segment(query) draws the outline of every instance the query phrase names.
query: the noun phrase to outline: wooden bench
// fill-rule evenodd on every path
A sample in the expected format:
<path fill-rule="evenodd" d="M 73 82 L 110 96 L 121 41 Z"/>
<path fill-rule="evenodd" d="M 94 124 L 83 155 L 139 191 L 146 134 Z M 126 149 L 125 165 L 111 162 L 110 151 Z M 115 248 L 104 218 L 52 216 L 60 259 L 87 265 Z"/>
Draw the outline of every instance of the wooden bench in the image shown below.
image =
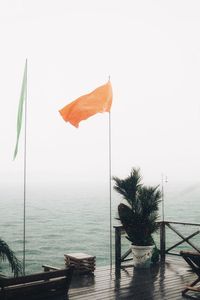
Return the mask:
<path fill-rule="evenodd" d="M 67 299 L 67 295 L 68 291 L 71 281 L 73 272 L 73 268 L 64 268 L 66 269 L 55 270 L 47 272 L 38 273 L 30 275 L 13 278 L 5 278 L 7 277 L 0 278 L 0 300 L 21 299 L 30 299 L 28 300 L 37 299 L 48 299 L 56 295 L 63 295 L 63 299 Z"/>

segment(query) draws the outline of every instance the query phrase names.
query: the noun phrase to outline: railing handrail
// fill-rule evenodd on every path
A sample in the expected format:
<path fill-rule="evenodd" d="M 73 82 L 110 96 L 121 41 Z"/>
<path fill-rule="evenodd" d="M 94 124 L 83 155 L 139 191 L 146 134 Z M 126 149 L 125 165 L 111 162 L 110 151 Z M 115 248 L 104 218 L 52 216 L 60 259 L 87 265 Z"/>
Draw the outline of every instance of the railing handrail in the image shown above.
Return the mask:
<path fill-rule="evenodd" d="M 193 223 L 187 222 L 173 221 L 163 220 L 165 221 L 158 221 L 158 223 L 167 223 L 176 224 L 185 225 L 196 226 L 200 226 L 200 223 Z"/>
<path fill-rule="evenodd" d="M 200 223 L 194 223 L 186 222 L 174 221 L 168 220 L 170 221 L 166 220 L 163 220 L 165 221 L 157 221 L 157 223 L 167 223 L 176 224 L 185 225 L 196 226 L 200 226 Z M 119 224 L 118 225 L 114 225 L 113 228 L 117 228 L 121 229 L 119 228 L 123 229 L 123 226 Z"/>

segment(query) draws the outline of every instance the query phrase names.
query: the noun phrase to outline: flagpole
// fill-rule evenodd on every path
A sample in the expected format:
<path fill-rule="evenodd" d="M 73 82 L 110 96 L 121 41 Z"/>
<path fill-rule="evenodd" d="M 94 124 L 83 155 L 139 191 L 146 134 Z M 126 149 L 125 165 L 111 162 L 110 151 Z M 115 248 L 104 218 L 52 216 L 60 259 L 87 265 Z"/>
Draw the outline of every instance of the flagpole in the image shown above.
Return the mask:
<path fill-rule="evenodd" d="M 162 220 L 164 223 L 165 215 L 165 202 L 164 187 L 164 175 L 162 174 L 161 176 L 162 188 L 161 192 L 162 196 Z M 169 182 L 168 181 L 167 176 L 165 176 L 165 183 Z"/>
<path fill-rule="evenodd" d="M 111 113 L 109 110 L 109 196 L 110 212 L 110 272 L 112 272 L 112 209 L 111 192 L 111 183 L 112 179 L 111 168 Z M 109 77 L 109 82 L 110 80 L 110 75 Z"/>
<path fill-rule="evenodd" d="M 164 214 L 164 184 L 163 180 L 164 182 L 163 177 L 163 173 L 161 176 L 162 190 L 161 192 L 162 196 L 162 220 L 164 223 L 164 217 L 165 219 Z"/>
<path fill-rule="evenodd" d="M 26 148 L 27 144 L 26 139 L 27 141 L 27 68 L 26 71 L 26 84 L 24 109 L 24 131 L 24 186 L 23 205 L 23 273 L 25 276 L 25 264 L 26 258 L 25 254 L 26 250 L 26 175 L 27 167 L 26 169 L 27 161 Z M 26 65 L 27 63 L 27 58 L 26 60 Z"/>
<path fill-rule="evenodd" d="M 110 221 L 110 272 L 112 272 L 112 208 L 111 193 L 112 189 L 111 188 L 112 177 L 111 170 L 111 113 L 109 110 L 109 147 L 108 145 L 109 149 L 109 203 Z M 109 74 L 108 81 L 109 83 L 110 81 L 110 76 Z"/>
<path fill-rule="evenodd" d="M 85 120 L 91 116 L 99 112 L 109 112 L 108 123 L 108 155 L 109 189 L 109 193 L 110 201 L 109 205 L 110 229 L 110 269 L 112 269 L 112 216 L 111 193 L 111 119 L 110 110 L 112 103 L 112 88 L 110 82 L 110 75 L 106 85 L 101 86 L 94 90 L 89 94 L 84 95 L 78 98 L 61 109 L 59 112 L 64 120 L 71 123 L 74 126 L 78 128 L 80 121 Z M 84 114 L 81 112 L 85 111 L 88 113 Z M 95 101 L 92 100 L 95 99 Z"/>

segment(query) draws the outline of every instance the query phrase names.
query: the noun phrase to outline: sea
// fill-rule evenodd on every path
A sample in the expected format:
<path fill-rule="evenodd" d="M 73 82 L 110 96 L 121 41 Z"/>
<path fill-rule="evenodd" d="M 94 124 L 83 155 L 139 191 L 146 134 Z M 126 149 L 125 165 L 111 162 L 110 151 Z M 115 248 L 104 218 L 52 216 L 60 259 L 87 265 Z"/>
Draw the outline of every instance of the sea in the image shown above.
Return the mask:
<path fill-rule="evenodd" d="M 113 190 L 110 195 L 108 186 L 85 183 L 83 184 L 79 183 L 78 186 L 71 186 L 67 188 L 64 186 L 37 187 L 29 187 L 26 192 L 25 207 L 25 231 L 26 235 L 25 250 L 25 259 L 26 273 L 29 274 L 42 271 L 42 265 L 46 264 L 58 267 L 64 267 L 64 254 L 80 252 L 86 253 L 95 256 L 97 266 L 105 266 L 110 264 L 110 251 L 112 251 L 112 263 L 114 263 L 114 230 L 112 227 L 112 245 L 110 248 L 110 198 L 112 207 L 111 216 L 112 226 L 120 223 L 117 219 L 117 206 L 122 200 L 120 196 Z M 0 238 L 4 240 L 15 253 L 18 258 L 22 261 L 23 255 L 23 249 L 24 203 L 23 190 L 18 188 L 6 188 L 1 192 L 0 209 L 1 214 L 0 223 Z M 168 185 L 164 192 L 164 200 L 160 207 L 160 219 L 182 222 L 200 223 L 200 183 L 192 184 L 179 184 L 173 185 Z M 11 273 L 7 262 L 0 262 L 0 272 L 7 275 Z M 169 232 L 167 236 L 167 243 L 169 244 L 181 240 L 174 234 Z M 189 230 L 184 226 L 181 227 L 182 233 L 189 235 L 191 230 L 194 231 L 200 228 L 191 226 Z M 123 249 L 126 250 L 129 245 L 128 240 L 122 238 Z M 200 247 L 199 238 L 197 235 L 194 242 Z M 180 244 L 177 251 L 186 247 L 186 245 Z M 159 244 L 159 239 L 156 235 L 155 239 Z M 164 207 L 164 217 L 162 214 Z"/>

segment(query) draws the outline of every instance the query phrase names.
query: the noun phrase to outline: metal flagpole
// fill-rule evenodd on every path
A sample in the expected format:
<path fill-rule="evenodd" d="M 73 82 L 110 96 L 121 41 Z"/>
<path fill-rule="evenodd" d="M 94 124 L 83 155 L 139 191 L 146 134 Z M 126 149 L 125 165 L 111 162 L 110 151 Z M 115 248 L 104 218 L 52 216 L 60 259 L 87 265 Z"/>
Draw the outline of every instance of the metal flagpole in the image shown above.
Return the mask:
<path fill-rule="evenodd" d="M 109 147 L 108 145 L 109 149 L 109 204 L 110 220 L 110 271 L 112 271 L 112 209 L 111 192 L 111 183 L 112 179 L 111 170 L 111 113 L 109 110 Z M 109 82 L 110 80 L 110 74 L 108 80 Z"/>
<path fill-rule="evenodd" d="M 164 178 L 163 174 L 161 175 L 162 177 L 161 181 L 162 179 L 162 192 L 161 190 L 162 196 L 162 221 L 164 221 L 165 217 L 165 208 L 164 203 L 165 205 L 164 200 Z M 168 181 L 167 176 L 165 176 L 165 183 L 169 182 Z"/>
<path fill-rule="evenodd" d="M 23 273 L 25 276 L 25 259 L 26 241 L 26 150 L 27 142 L 26 144 L 27 132 L 27 67 L 26 69 L 26 83 L 25 98 L 24 111 L 25 109 L 24 117 L 25 115 L 25 120 L 24 125 L 25 123 L 24 130 L 24 193 L 23 198 L 24 196 L 23 214 Z M 27 60 L 26 58 L 26 62 L 27 64 Z"/>
<path fill-rule="evenodd" d="M 112 272 L 112 210 L 111 193 L 111 179 L 112 181 L 111 174 L 111 114 L 109 111 L 109 196 L 110 212 L 110 269 Z"/>
<path fill-rule="evenodd" d="M 164 193 L 163 178 L 163 173 L 161 176 L 162 190 L 161 188 L 162 198 L 162 221 L 164 221 Z"/>

